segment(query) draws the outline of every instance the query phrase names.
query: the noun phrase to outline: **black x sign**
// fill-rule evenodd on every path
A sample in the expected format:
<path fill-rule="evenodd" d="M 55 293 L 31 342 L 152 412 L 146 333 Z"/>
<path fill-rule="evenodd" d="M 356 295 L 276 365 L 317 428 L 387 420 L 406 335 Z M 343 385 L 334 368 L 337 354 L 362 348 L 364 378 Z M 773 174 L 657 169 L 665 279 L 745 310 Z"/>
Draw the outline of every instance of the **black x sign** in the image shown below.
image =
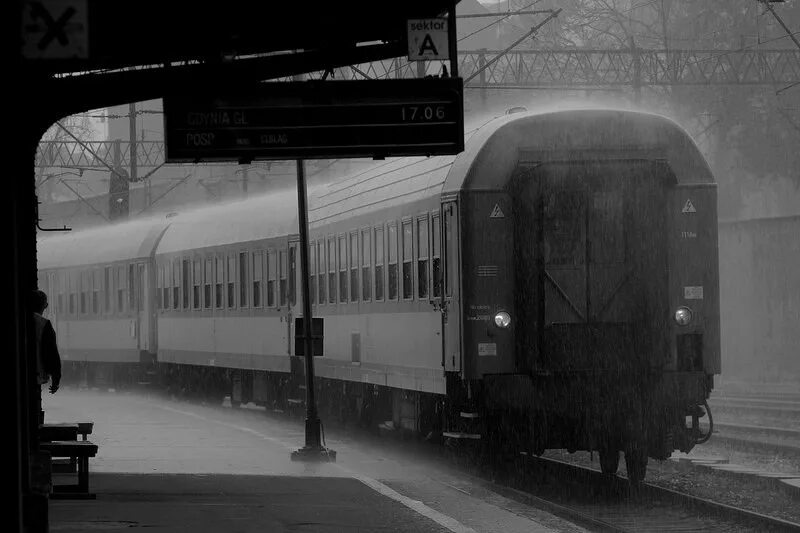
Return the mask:
<path fill-rule="evenodd" d="M 31 2 L 31 19 L 35 21 L 42 19 L 47 28 L 46 32 L 39 42 L 37 46 L 39 50 L 44 50 L 50 43 L 53 39 L 57 39 L 62 46 L 66 46 L 69 41 L 64 30 L 67 22 L 77 11 L 72 7 L 68 7 L 56 21 L 54 19 L 41 2 Z"/>

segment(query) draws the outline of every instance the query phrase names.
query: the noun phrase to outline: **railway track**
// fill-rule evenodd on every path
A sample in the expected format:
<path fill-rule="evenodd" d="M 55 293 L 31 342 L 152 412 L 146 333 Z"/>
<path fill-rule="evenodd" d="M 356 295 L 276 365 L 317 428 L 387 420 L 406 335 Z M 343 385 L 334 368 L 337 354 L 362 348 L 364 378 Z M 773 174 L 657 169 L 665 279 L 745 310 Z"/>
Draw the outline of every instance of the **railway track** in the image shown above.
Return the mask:
<path fill-rule="evenodd" d="M 724 444 L 746 452 L 779 454 L 800 459 L 800 395 L 792 394 L 766 393 L 764 394 L 729 394 L 713 397 L 709 402 L 715 419 L 713 440 L 717 443 Z"/>
<path fill-rule="evenodd" d="M 695 532 L 699 531 L 733 533 L 750 531 L 767 532 L 800 531 L 800 524 L 646 483 L 633 488 L 625 477 L 605 475 L 596 470 L 554 459 L 521 454 L 514 459 L 501 460 L 492 464 L 482 464 L 474 443 L 453 448 L 378 436 L 372 432 L 331 423 L 328 431 L 346 431 L 349 436 L 361 438 L 376 444 L 437 461 L 444 459 L 464 473 L 464 486 L 449 485 L 467 494 L 488 490 L 522 504 L 545 510 L 591 531 L 648 533 L 653 532 Z M 287 416 L 268 412 L 268 416 Z"/>
<path fill-rule="evenodd" d="M 604 475 L 598 471 L 553 459 L 524 456 L 527 481 L 512 487 L 506 487 L 493 483 L 492 489 L 503 495 L 543 508 L 556 515 L 594 531 L 634 532 L 689 531 L 730 532 L 739 531 L 800 531 L 800 524 L 700 498 L 647 483 L 633 489 L 624 477 Z"/>

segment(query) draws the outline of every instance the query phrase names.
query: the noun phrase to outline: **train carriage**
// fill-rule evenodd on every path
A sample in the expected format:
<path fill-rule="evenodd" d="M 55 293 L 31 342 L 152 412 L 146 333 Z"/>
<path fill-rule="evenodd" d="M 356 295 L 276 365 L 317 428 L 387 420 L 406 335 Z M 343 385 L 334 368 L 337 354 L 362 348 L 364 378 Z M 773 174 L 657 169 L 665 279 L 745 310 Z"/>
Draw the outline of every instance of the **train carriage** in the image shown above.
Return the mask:
<path fill-rule="evenodd" d="M 481 138 L 459 157 L 444 186 L 443 199 L 452 198 L 461 226 L 462 347 L 459 351 L 464 364 L 458 371 L 478 388 L 486 420 L 526 420 L 526 446 L 538 453 L 547 448 L 599 450 L 604 470 L 615 472 L 619 450 L 625 450 L 629 476 L 642 477 L 648 456 L 666 458 L 675 448 L 688 451 L 700 437 L 696 423 L 713 384 L 712 376 L 720 371 L 716 191 L 710 170 L 690 138 L 675 123 L 651 114 L 611 111 L 567 111 L 520 118 L 510 116 L 481 131 Z M 691 427 L 686 428 L 685 417 L 695 417 Z"/>
<path fill-rule="evenodd" d="M 41 239 L 39 243 L 39 286 L 48 294 L 49 304 L 46 315 L 54 323 L 66 379 L 78 378 L 90 384 L 113 386 L 134 380 L 144 381 L 157 355 L 156 318 L 152 311 L 154 296 L 153 253 L 168 224 L 164 220 L 148 219 L 108 228 L 99 228 Z"/>
<path fill-rule="evenodd" d="M 418 432 L 541 453 L 545 448 L 599 450 L 604 472 L 616 472 L 620 451 L 625 452 L 629 478 L 642 479 L 648 457 L 665 458 L 675 449 L 687 451 L 705 437 L 698 428 L 706 399 L 720 370 L 716 190 L 709 168 L 690 138 L 674 123 L 658 115 L 618 110 L 573 110 L 544 113 L 514 113 L 494 120 L 469 133 L 464 152 L 455 157 L 407 158 L 387 161 L 357 175 L 312 188 L 309 200 L 310 238 L 310 285 L 314 316 L 324 319 L 324 355 L 314 359 L 321 413 Z M 156 322 L 159 367 L 167 385 L 218 399 L 228 393 L 234 404 L 253 400 L 280 409 L 303 406 L 303 359 L 294 356 L 294 320 L 300 315 L 296 193 L 278 192 L 268 197 L 174 216 L 148 256 L 152 295 L 146 302 Z"/>

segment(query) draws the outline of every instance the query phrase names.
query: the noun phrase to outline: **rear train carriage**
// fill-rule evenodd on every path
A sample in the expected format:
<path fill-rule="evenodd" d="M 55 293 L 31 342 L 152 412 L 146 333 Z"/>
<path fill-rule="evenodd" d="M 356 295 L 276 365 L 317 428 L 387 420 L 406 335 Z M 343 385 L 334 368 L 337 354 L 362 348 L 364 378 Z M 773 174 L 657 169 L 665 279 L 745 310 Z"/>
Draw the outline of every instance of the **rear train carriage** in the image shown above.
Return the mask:
<path fill-rule="evenodd" d="M 518 427 L 523 446 L 538 454 L 546 448 L 599 450 L 604 471 L 616 471 L 619 451 L 625 451 L 629 478 L 642 478 L 648 457 L 665 458 L 676 448 L 687 451 L 702 437 L 696 425 L 720 367 L 716 189 L 708 166 L 687 134 L 671 121 L 653 114 L 589 110 L 506 117 L 481 130 L 456 160 L 442 191 L 442 209 L 460 228 L 460 322 L 461 334 L 446 332 L 445 360 L 471 387 L 461 400 L 486 420 L 481 431 L 504 442 L 503 428 Z M 693 427 L 686 427 L 686 417 L 693 417 Z"/>

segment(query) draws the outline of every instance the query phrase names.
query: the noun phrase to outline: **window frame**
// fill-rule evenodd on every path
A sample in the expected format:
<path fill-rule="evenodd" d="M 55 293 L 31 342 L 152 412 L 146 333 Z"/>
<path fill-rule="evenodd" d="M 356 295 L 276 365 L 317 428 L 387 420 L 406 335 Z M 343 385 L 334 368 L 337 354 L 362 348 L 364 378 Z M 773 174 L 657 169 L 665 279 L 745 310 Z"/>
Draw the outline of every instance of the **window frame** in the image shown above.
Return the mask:
<path fill-rule="evenodd" d="M 268 308 L 277 308 L 277 293 L 278 277 L 277 279 L 278 268 L 277 264 L 278 258 L 275 248 L 269 248 L 267 251 L 267 296 L 266 303 Z"/>
<path fill-rule="evenodd" d="M 249 262 L 250 253 L 246 250 L 241 250 L 236 253 L 237 281 L 237 294 L 238 308 L 245 309 L 249 308 L 250 301 L 249 296 L 250 267 Z"/>
<path fill-rule="evenodd" d="M 278 249 L 278 288 L 279 294 L 278 303 L 280 307 L 288 306 L 289 297 L 288 290 L 289 289 L 288 284 L 288 249 Z"/>
<path fill-rule="evenodd" d="M 401 283 L 399 263 L 400 259 L 398 247 L 399 243 L 397 221 L 391 221 L 386 225 L 387 257 L 387 293 L 386 295 L 387 301 L 400 301 Z M 392 266 L 395 266 L 395 277 L 394 296 L 392 296 Z M 394 246 L 392 246 L 392 235 L 394 235 Z M 394 250 L 394 262 L 392 262 L 392 253 Z"/>
<path fill-rule="evenodd" d="M 400 292 L 404 301 L 409 301 L 415 299 L 415 284 L 414 282 L 416 269 L 415 258 L 416 255 L 415 250 L 416 241 L 415 236 L 415 221 L 413 217 L 405 217 L 401 220 L 399 238 L 399 255 L 398 259 L 400 264 Z M 410 240 L 410 244 L 408 247 L 406 239 Z M 406 275 L 406 266 L 408 266 L 408 275 Z M 406 234 L 406 229 L 408 229 L 408 237 Z M 407 250 L 409 257 L 406 257 Z"/>
<path fill-rule="evenodd" d="M 237 256 L 233 251 L 226 254 L 226 266 L 225 270 L 226 278 L 226 308 L 229 310 L 237 308 L 237 285 L 238 271 L 236 262 Z"/>
<path fill-rule="evenodd" d="M 338 283 L 339 293 L 338 304 L 347 304 L 349 300 L 349 284 L 348 280 L 349 276 L 348 259 L 349 259 L 348 246 L 349 234 L 345 233 L 340 233 L 336 239 L 337 245 Z"/>
<path fill-rule="evenodd" d="M 373 299 L 380 302 L 386 301 L 387 276 L 386 261 L 386 231 L 384 223 L 373 227 L 373 243 L 374 257 L 373 261 L 374 283 Z M 377 274 L 380 267 L 380 276 Z M 380 234 L 380 246 L 378 237 Z"/>
<path fill-rule="evenodd" d="M 202 280 L 204 263 L 202 257 L 196 256 L 192 258 L 192 278 L 191 283 L 192 291 L 190 304 L 192 311 L 198 311 L 202 310 Z"/>
<path fill-rule="evenodd" d="M 361 301 L 368 302 L 372 300 L 372 286 L 374 278 L 374 274 L 372 271 L 372 250 L 373 246 L 372 231 L 372 227 L 362 228 L 358 231 L 360 240 L 359 255 L 359 264 L 361 280 Z M 365 235 L 368 239 L 365 245 Z M 365 253 L 367 261 L 365 261 Z"/>
<path fill-rule="evenodd" d="M 214 310 L 224 310 L 226 305 L 226 294 L 225 267 L 226 259 L 224 254 L 214 254 Z"/>
<path fill-rule="evenodd" d="M 431 276 L 431 227 L 430 212 L 415 218 L 416 236 L 415 240 L 416 248 L 415 260 L 416 270 L 416 297 L 420 300 L 428 300 L 431 296 L 431 286 L 430 282 Z M 420 293 L 423 286 L 420 278 L 424 275 L 424 280 L 425 294 Z M 424 255 L 420 245 L 424 242 L 426 247 Z M 425 231 L 423 236 L 420 226 L 424 223 L 425 227 Z"/>
<path fill-rule="evenodd" d="M 264 253 L 264 251 L 260 249 L 252 251 L 251 255 L 252 259 L 251 278 L 251 288 L 252 292 L 251 297 L 253 308 L 264 308 L 263 295 Z"/>
<path fill-rule="evenodd" d="M 430 292 L 432 299 L 441 298 L 444 293 L 444 276 L 442 256 L 442 219 L 440 211 L 436 210 L 431 213 L 431 226 L 430 230 L 431 234 L 431 247 L 430 251 L 431 261 L 431 283 Z M 437 258 L 439 275 L 437 277 L 435 265 Z M 438 253 L 437 250 L 437 242 L 438 244 Z"/>
<path fill-rule="evenodd" d="M 328 268 L 328 303 L 332 305 L 336 305 L 338 301 L 336 288 L 337 274 L 338 276 L 337 267 L 338 265 L 336 256 L 337 246 L 338 245 L 336 237 L 329 235 L 326 241 L 327 243 L 327 249 L 326 249 Z M 331 255 L 333 259 L 331 262 Z"/>

